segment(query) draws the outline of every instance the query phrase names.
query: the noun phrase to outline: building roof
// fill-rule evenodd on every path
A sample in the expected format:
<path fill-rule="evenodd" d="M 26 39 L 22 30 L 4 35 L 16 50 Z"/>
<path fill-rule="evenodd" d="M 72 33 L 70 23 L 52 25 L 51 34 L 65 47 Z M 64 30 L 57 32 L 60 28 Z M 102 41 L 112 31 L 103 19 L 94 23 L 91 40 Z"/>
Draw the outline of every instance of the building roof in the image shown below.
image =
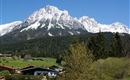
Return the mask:
<path fill-rule="evenodd" d="M 4 76 L 0 76 L 0 80 L 6 78 Z"/>
<path fill-rule="evenodd" d="M 33 70 L 39 70 L 52 72 L 58 73 L 59 72 L 51 69 L 50 69 L 39 67 L 33 67 L 29 68 L 25 68 L 21 69 L 21 72 Z"/>
<path fill-rule="evenodd" d="M 25 67 L 21 69 L 19 70 L 22 70 L 32 68 L 36 66 L 28 66 L 26 67 Z"/>
<path fill-rule="evenodd" d="M 6 70 L 11 71 L 16 69 L 11 67 L 5 66 L 0 65 L 0 70 Z"/>

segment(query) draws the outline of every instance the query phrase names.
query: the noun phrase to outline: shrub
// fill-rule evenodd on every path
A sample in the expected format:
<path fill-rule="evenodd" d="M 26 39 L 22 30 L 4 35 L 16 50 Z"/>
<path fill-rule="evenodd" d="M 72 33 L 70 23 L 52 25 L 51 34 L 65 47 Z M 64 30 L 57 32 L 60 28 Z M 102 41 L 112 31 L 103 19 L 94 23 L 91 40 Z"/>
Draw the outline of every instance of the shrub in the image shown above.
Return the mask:
<path fill-rule="evenodd" d="M 99 78 L 96 80 L 100 79 L 98 80 L 113 80 L 122 79 L 128 76 L 128 74 L 130 71 L 130 64 L 129 59 L 125 58 L 108 58 L 104 60 L 101 59 L 92 64 L 91 70 L 93 70 L 93 74 L 94 74 Z"/>
<path fill-rule="evenodd" d="M 0 75 L 10 75 L 10 72 L 6 70 L 2 70 L 4 71 L 0 71 Z"/>
<path fill-rule="evenodd" d="M 43 76 L 39 76 L 27 75 L 8 75 L 7 77 L 6 75 L 6 80 L 42 80 L 43 78 Z"/>

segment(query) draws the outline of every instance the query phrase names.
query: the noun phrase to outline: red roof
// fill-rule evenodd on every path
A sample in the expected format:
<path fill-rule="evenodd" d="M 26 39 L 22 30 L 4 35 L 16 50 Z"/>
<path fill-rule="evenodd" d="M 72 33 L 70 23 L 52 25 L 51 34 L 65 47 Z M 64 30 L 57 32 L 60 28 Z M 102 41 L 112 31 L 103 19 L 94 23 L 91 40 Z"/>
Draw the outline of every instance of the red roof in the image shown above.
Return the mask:
<path fill-rule="evenodd" d="M 4 76 L 0 76 L 0 80 L 6 78 Z"/>
<path fill-rule="evenodd" d="M 0 64 L 0 70 L 6 70 L 11 71 L 16 69 L 11 67 L 5 66 L 1 66 Z"/>

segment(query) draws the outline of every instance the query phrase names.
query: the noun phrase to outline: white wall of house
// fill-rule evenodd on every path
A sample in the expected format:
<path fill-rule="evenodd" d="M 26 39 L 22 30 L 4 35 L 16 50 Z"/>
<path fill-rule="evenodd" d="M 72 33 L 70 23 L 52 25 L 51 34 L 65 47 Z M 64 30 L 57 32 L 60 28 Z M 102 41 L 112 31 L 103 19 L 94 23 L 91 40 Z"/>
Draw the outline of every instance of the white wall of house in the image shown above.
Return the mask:
<path fill-rule="evenodd" d="M 50 77 L 56 77 L 58 75 L 53 72 L 41 71 L 35 71 L 34 74 L 35 76 L 39 75 L 43 75 L 46 74 Z"/>

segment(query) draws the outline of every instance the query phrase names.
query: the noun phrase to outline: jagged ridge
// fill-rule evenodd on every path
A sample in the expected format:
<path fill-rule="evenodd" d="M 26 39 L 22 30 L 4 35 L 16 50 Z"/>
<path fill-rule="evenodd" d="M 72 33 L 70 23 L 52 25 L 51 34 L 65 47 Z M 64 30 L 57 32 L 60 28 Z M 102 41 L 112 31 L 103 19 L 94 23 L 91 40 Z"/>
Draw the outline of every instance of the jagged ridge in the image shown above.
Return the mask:
<path fill-rule="evenodd" d="M 16 22 L 10 23 L 10 25 L 6 24 L 4 25 L 0 25 L 0 36 L 2 36 L 17 29 L 20 29 L 17 31 L 21 32 L 25 32 L 31 30 L 43 29 L 44 27 L 44 31 L 43 34 L 46 31 L 49 37 L 50 36 L 55 36 L 54 32 L 52 35 L 52 32 L 53 30 L 58 31 L 59 35 L 62 36 L 62 34 L 65 34 L 63 33 L 61 34 L 62 31 L 66 32 L 64 33 L 69 33 L 71 35 L 80 34 L 82 33 L 81 28 L 84 32 L 84 30 L 92 33 L 96 33 L 100 31 L 103 32 L 114 32 L 125 33 L 130 34 L 130 30 L 127 26 L 123 24 L 118 22 L 110 24 L 111 25 L 101 24 L 97 22 L 97 21 L 92 18 L 87 17 L 89 16 L 84 16 L 78 19 L 78 18 L 70 16 L 68 12 L 69 11 L 63 10 L 63 11 L 58 9 L 57 7 L 51 6 L 46 6 L 46 7 L 39 10 L 35 12 L 30 16 L 23 22 L 20 21 Z"/>

